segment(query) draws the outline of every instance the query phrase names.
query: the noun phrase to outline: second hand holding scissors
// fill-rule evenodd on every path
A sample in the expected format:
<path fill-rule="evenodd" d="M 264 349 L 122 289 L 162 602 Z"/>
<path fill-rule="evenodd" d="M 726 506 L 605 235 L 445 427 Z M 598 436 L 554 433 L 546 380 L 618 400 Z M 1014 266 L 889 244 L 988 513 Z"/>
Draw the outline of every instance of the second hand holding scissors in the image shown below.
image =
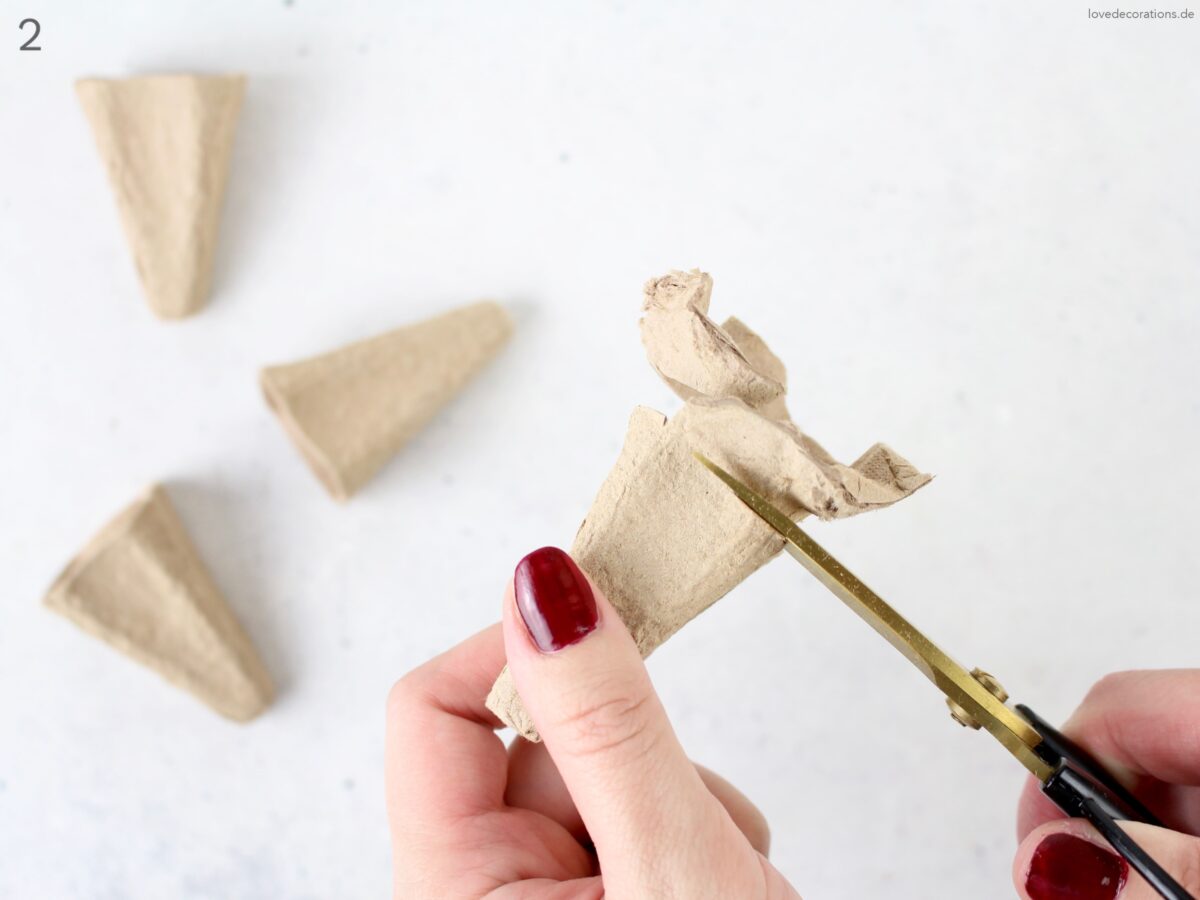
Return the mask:
<path fill-rule="evenodd" d="M 877 595 L 769 501 L 699 453 L 694 456 L 733 491 L 745 505 L 785 540 L 785 550 L 901 653 L 943 693 L 953 718 L 964 726 L 988 731 L 1041 783 L 1042 791 L 1069 816 L 1086 818 L 1124 859 L 1166 900 L 1196 900 L 1118 825 L 1123 820 L 1162 826 L 1157 817 L 1099 763 L 1026 706 L 1007 706 L 1008 695 L 993 676 L 977 668 L 968 672 Z"/>

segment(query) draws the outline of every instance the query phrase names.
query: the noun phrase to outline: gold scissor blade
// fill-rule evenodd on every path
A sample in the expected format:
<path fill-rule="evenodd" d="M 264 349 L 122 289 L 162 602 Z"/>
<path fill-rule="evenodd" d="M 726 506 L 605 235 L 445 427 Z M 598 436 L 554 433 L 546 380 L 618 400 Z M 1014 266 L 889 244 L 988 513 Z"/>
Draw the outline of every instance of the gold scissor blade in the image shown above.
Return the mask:
<path fill-rule="evenodd" d="M 1018 713 L 1011 709 L 982 682 L 951 658 L 855 576 L 781 511 L 762 496 L 701 454 L 695 453 L 696 458 L 727 485 L 741 501 L 785 540 L 785 549 L 823 584 L 916 666 L 957 707 L 1000 741 L 1026 768 L 1043 782 L 1052 774 L 1052 768 L 1033 751 L 1041 740 L 1040 736 Z"/>

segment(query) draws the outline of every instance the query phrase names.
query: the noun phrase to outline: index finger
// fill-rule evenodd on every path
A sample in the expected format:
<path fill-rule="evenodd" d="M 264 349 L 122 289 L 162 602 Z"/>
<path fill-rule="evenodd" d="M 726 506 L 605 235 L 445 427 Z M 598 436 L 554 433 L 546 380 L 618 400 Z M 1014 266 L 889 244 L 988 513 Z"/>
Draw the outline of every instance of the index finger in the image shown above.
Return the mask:
<path fill-rule="evenodd" d="M 1167 783 L 1183 785 L 1200 785 L 1200 669 L 1133 671 L 1109 674 L 1093 687 L 1079 708 L 1069 719 L 1064 730 L 1120 776 L 1122 770 L 1134 776 L 1149 776 Z"/>
<path fill-rule="evenodd" d="M 1200 824 L 1200 732 L 1200 669 L 1130 671 L 1108 675 L 1096 684 L 1061 730 L 1095 757 L 1108 770 L 1130 788 L 1169 823 L 1196 832 Z M 1027 785 L 1021 799 L 1018 815 L 1018 831 L 1021 838 L 1043 822 L 1064 816 L 1032 783 Z"/>
<path fill-rule="evenodd" d="M 502 807 L 508 757 L 496 730 L 502 723 L 483 705 L 488 692 L 504 664 L 503 636 L 498 622 L 407 674 L 393 686 L 388 698 L 385 746 L 385 771 L 389 816 L 394 828 L 409 823 L 422 830 L 437 824 Z"/>

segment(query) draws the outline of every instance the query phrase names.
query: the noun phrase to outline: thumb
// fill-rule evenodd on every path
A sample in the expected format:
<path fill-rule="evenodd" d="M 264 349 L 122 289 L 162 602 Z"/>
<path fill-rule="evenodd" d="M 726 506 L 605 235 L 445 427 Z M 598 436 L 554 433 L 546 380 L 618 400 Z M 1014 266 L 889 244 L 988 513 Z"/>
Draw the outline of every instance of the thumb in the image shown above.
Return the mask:
<path fill-rule="evenodd" d="M 681 747 L 652 686 L 636 644 L 615 610 L 563 550 L 543 548 L 521 560 L 505 600 L 504 631 L 508 664 L 518 690 L 593 840 L 605 874 L 605 887 L 610 896 L 645 896 L 653 884 L 667 889 L 691 883 L 706 866 L 702 847 L 733 849 L 733 869 L 751 865 L 761 877 L 757 856 L 702 780 Z"/>
<path fill-rule="evenodd" d="M 1080 819 L 1066 819 L 1048 823 L 1034 830 L 1019 845 L 1013 870 L 1014 880 L 1020 897 L 1026 900 L 1157 900 L 1161 895 L 1146 883 L 1111 847 L 1090 824 Z M 1140 823 L 1122 822 L 1121 826 L 1169 874 L 1191 893 L 1200 895 L 1200 838 Z"/>

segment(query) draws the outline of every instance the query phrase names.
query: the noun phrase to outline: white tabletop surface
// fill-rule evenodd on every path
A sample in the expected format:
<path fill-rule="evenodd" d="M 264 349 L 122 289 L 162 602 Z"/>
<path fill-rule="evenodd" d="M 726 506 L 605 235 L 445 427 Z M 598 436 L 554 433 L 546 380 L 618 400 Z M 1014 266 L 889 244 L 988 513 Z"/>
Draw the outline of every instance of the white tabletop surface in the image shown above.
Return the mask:
<path fill-rule="evenodd" d="M 1197 664 L 1200 287 L 1200 22 L 1089 20 L 1086 3 L 314 3 L 29 3 L 0 21 L 0 573 L 0 896 L 18 898 L 380 898 L 391 889 L 382 789 L 383 697 L 398 675 L 497 618 L 502 586 L 519 556 L 542 543 L 567 544 L 617 453 L 633 406 L 679 407 L 645 362 L 636 326 L 643 280 L 674 267 L 703 267 L 715 276 L 714 315 L 743 317 L 788 361 L 796 420 L 843 460 L 882 439 L 938 478 L 915 498 L 877 514 L 813 528 L 814 534 L 964 662 L 989 669 L 1046 717 L 1063 720 L 1093 681 L 1110 669 Z M 649 666 L 684 745 L 759 803 L 774 827 L 773 859 L 807 898 L 1007 898 L 1020 770 L 989 738 L 955 727 L 929 684 L 786 557 L 767 567 L 658 651 Z M 158 323 L 145 305 L 72 79 L 168 70 L 248 73 L 209 308 L 183 323 Z M 46 585 L 96 529 L 152 480 L 163 480 L 196 542 L 281 687 L 277 704 L 250 726 L 234 726 L 39 606 Z M 505 354 L 348 506 L 330 501 L 266 409 L 256 371 L 483 297 L 509 303 L 519 328 Z M 18 53 L 18 17 L 40 17 L 42 53 Z"/>

